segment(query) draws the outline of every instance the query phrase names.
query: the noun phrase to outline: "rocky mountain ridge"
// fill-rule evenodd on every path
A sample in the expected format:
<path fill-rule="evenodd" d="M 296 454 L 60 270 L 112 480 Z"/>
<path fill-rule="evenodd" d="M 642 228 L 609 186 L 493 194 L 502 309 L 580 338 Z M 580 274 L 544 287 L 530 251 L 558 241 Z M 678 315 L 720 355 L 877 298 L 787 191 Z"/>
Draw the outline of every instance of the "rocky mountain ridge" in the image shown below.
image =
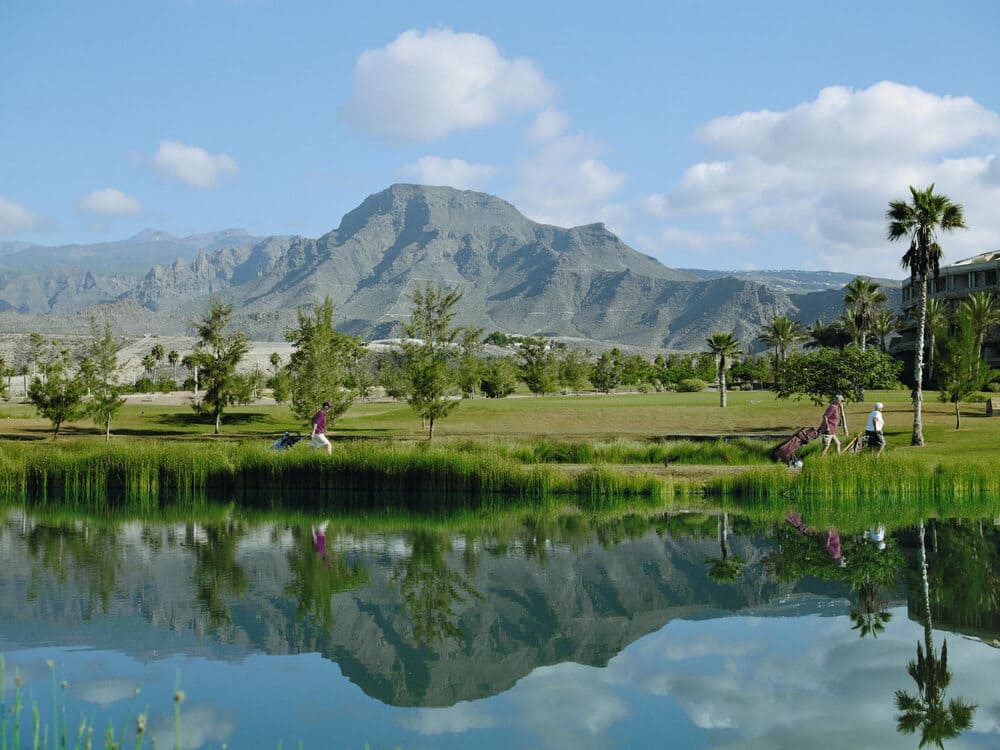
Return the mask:
<path fill-rule="evenodd" d="M 0 296 L 0 330 L 21 330 L 40 321 L 13 313 L 65 316 L 45 324 L 76 327 L 72 317 L 98 312 L 110 317 L 123 334 L 182 333 L 213 300 L 224 300 L 234 305 L 237 324 L 255 339 L 278 340 L 294 321 L 296 308 L 332 296 L 338 328 L 370 340 L 397 336 L 409 311 L 410 297 L 415 287 L 431 282 L 463 291 L 456 321 L 484 329 L 667 350 L 702 349 L 706 337 L 716 331 L 734 332 L 742 341 L 752 341 L 775 315 L 788 315 L 805 323 L 839 316 L 843 301 L 839 290 L 796 292 L 734 275 L 700 279 L 698 274 L 672 269 L 626 245 L 602 224 L 564 228 L 534 223 L 505 201 L 483 193 L 401 183 L 372 195 L 343 217 L 339 227 L 317 239 L 275 236 L 259 240 L 231 232 L 202 237 L 216 244 L 228 239 L 247 240 L 157 264 L 129 287 L 125 275 L 112 282 L 92 273 L 81 281 L 65 278 L 61 293 Z M 130 241 L 165 246 L 181 240 L 146 231 Z M 28 250 L 0 258 L 5 266 Z M 134 315 L 136 306 L 149 313 Z"/>

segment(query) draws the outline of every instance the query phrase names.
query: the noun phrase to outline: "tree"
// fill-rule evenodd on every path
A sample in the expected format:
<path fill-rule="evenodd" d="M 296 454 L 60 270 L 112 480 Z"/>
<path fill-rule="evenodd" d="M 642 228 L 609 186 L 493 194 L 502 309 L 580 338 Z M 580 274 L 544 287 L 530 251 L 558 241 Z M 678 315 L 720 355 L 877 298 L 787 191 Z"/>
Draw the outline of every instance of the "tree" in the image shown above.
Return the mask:
<path fill-rule="evenodd" d="M 733 333 L 715 333 L 706 340 L 710 352 L 716 357 L 716 374 L 720 397 L 720 407 L 725 408 L 727 404 L 726 373 L 731 360 L 742 353 L 739 347 L 739 342 Z"/>
<path fill-rule="evenodd" d="M 598 358 L 591 369 L 590 375 L 590 379 L 596 390 L 603 393 L 609 393 L 617 387 L 620 383 L 620 371 L 613 356 L 610 352 L 604 351 Z"/>
<path fill-rule="evenodd" d="M 151 378 L 156 365 L 155 357 L 150 352 L 149 354 L 144 355 L 141 361 L 146 377 Z"/>
<path fill-rule="evenodd" d="M 531 392 L 537 395 L 545 395 L 556 390 L 558 379 L 558 365 L 554 354 L 545 338 L 541 337 L 524 342 L 518 351 L 522 360 L 521 377 Z"/>
<path fill-rule="evenodd" d="M 502 398 L 511 394 L 515 391 L 518 379 L 519 363 L 511 356 L 490 357 L 484 361 L 480 369 L 480 389 L 486 398 Z"/>
<path fill-rule="evenodd" d="M 872 332 L 878 340 L 879 345 L 881 352 L 888 352 L 888 343 L 892 336 L 899 328 L 898 318 L 892 310 L 888 309 L 883 309 L 878 312 L 872 327 Z"/>
<path fill-rule="evenodd" d="M 80 371 L 84 386 L 89 395 L 83 405 L 85 413 L 93 419 L 96 424 L 104 427 L 106 441 L 110 441 L 110 430 L 111 420 L 125 402 L 122 393 L 124 389 L 120 381 L 120 366 L 117 358 L 125 342 L 113 336 L 109 322 L 105 322 L 103 328 L 99 327 L 96 320 L 91 319 L 90 324 L 91 332 L 89 340 L 85 344 L 80 363 Z"/>
<path fill-rule="evenodd" d="M 978 347 L 982 349 L 984 339 L 988 330 L 995 325 L 1000 325 L 1000 303 L 996 297 L 985 292 L 976 292 L 963 300 L 958 309 L 966 314 L 974 332 Z"/>
<path fill-rule="evenodd" d="M 195 323 L 198 340 L 191 358 L 200 375 L 200 381 L 204 388 L 203 397 L 193 405 L 196 412 L 213 416 L 215 434 L 220 434 L 222 416 L 226 407 L 244 400 L 246 396 L 246 384 L 237 374 L 237 367 L 251 348 L 245 332 L 226 333 L 234 311 L 232 305 L 220 302 L 212 305 L 206 315 Z"/>
<path fill-rule="evenodd" d="M 177 365 L 180 361 L 180 357 L 179 353 L 175 350 L 171 350 L 167 356 L 167 360 L 171 367 L 172 371 L 172 378 L 176 381 L 177 377 L 177 373 L 176 371 Z"/>
<path fill-rule="evenodd" d="M 288 380 L 282 387 L 290 397 L 292 411 L 303 421 L 310 420 L 324 402 L 330 402 L 326 420 L 330 426 L 344 414 L 354 400 L 354 394 L 349 385 L 349 363 L 359 343 L 356 339 L 336 330 L 333 325 L 333 303 L 328 295 L 321 304 L 315 305 L 311 314 L 299 308 L 297 312 L 298 326 L 286 331 L 285 338 L 294 348 L 284 369 Z"/>
<path fill-rule="evenodd" d="M 806 340 L 808 335 L 804 327 L 799 323 L 784 316 L 775 316 L 770 323 L 763 328 L 759 340 L 763 343 L 774 348 L 776 365 L 784 360 L 787 353 L 795 344 Z"/>
<path fill-rule="evenodd" d="M 82 412 L 82 403 L 85 393 L 85 386 L 77 374 L 72 372 L 70 356 L 68 350 L 63 350 L 38 363 L 41 371 L 32 379 L 27 395 L 30 402 L 34 405 L 40 416 L 49 419 L 53 427 L 53 439 L 57 439 L 62 423 L 78 418 Z"/>
<path fill-rule="evenodd" d="M 875 349 L 864 352 L 855 347 L 849 347 L 842 352 L 834 349 L 822 349 L 817 352 L 797 352 L 790 355 L 780 367 L 777 392 L 778 398 L 809 396 L 817 404 L 827 403 L 835 395 L 840 394 L 853 401 L 862 401 L 864 390 L 893 388 L 898 385 L 898 377 L 902 363 Z"/>
<path fill-rule="evenodd" d="M 924 349 L 927 302 L 927 282 L 930 275 L 937 279 L 943 252 L 937 241 L 937 232 L 966 228 L 962 207 L 943 194 L 934 195 L 934 183 L 922 191 L 910 185 L 912 204 L 902 200 L 891 201 L 885 217 L 889 221 L 887 236 L 891 242 L 905 237 L 910 239 L 909 248 L 901 259 L 902 267 L 910 271 L 911 287 L 916 286 L 918 293 L 918 321 L 914 368 L 914 419 L 911 445 L 924 446 L 922 418 Z"/>
<path fill-rule="evenodd" d="M 578 393 L 587 386 L 588 374 L 591 368 L 590 359 L 590 351 L 568 347 L 558 351 L 556 355 L 558 374 L 558 381 L 561 388 L 574 393 Z"/>
<path fill-rule="evenodd" d="M 151 348 L 150 353 L 154 360 L 156 364 L 160 363 L 164 360 L 165 354 L 164 348 L 161 344 L 157 343 Z"/>
<path fill-rule="evenodd" d="M 844 287 L 844 302 L 857 333 L 857 342 L 862 351 L 866 351 L 868 333 L 873 329 L 879 312 L 888 302 L 888 297 L 882 292 L 878 283 L 864 277 L 857 277 Z"/>
<path fill-rule="evenodd" d="M 457 385 L 457 362 L 460 351 L 456 341 L 463 329 L 451 325 L 456 313 L 454 309 L 462 296 L 459 290 L 448 291 L 429 283 L 422 289 L 417 287 L 412 294 L 413 305 L 409 322 L 403 326 L 406 337 L 393 353 L 396 386 L 409 405 L 428 423 L 428 440 L 433 440 L 435 422 L 447 415 L 460 403 L 451 396 Z"/>
<path fill-rule="evenodd" d="M 938 396 L 942 402 L 954 403 L 957 431 L 961 426 L 960 402 L 967 399 L 978 391 L 996 375 L 995 371 L 988 367 L 982 356 L 980 345 L 969 310 L 960 307 L 955 322 L 955 330 L 944 342 L 939 360 L 939 365 L 941 385 Z"/>
<path fill-rule="evenodd" d="M 484 329 L 478 328 L 464 329 L 461 335 L 461 354 L 459 359 L 458 380 L 459 387 L 464 397 L 473 399 L 481 381 L 481 371 L 484 363 L 482 353 L 484 348 L 480 340 Z"/>
<path fill-rule="evenodd" d="M 717 558 L 706 558 L 705 562 L 709 564 L 708 576 L 717 583 L 734 583 L 739 577 L 747 561 L 739 556 L 730 555 L 728 542 L 729 528 L 728 513 L 724 512 L 718 520 L 718 536 L 721 556 Z"/>
<path fill-rule="evenodd" d="M 842 350 L 851 342 L 851 335 L 844 327 L 842 321 L 838 320 L 828 323 L 818 319 L 808 330 L 808 339 L 804 345 L 805 349 L 812 350 L 826 348 L 834 348 Z"/>
<path fill-rule="evenodd" d="M 946 332 L 950 321 L 948 309 L 944 302 L 938 298 L 927 299 L 926 314 L 926 337 L 929 343 L 925 354 L 926 360 L 926 372 L 925 383 L 929 385 L 934 382 L 934 357 L 937 349 L 936 344 L 937 337 Z"/>

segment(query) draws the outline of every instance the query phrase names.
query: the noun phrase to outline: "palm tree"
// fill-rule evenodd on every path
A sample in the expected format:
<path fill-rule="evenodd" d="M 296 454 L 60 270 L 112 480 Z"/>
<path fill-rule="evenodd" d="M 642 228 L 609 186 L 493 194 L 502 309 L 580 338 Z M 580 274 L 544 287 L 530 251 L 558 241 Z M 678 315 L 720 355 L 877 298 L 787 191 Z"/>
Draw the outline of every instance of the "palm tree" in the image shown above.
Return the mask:
<path fill-rule="evenodd" d="M 706 339 L 710 352 L 716 357 L 717 369 L 717 375 L 720 397 L 720 407 L 723 408 L 727 406 L 726 374 L 729 364 L 729 360 L 742 353 L 739 347 L 739 343 L 734 334 L 730 333 L 716 333 Z"/>
<path fill-rule="evenodd" d="M 873 329 L 876 319 L 881 308 L 888 303 L 888 297 L 882 292 L 878 283 L 866 278 L 857 277 L 844 287 L 844 302 L 857 330 L 857 339 L 862 351 L 866 350 L 868 332 Z"/>
<path fill-rule="evenodd" d="M 1000 325 L 1000 304 L 996 297 L 985 292 L 977 292 L 966 298 L 959 306 L 959 311 L 963 311 L 968 315 L 977 339 L 978 344 L 981 352 L 986 332 L 993 326 Z"/>
<path fill-rule="evenodd" d="M 180 360 L 180 354 L 175 350 L 171 350 L 167 356 L 167 362 L 171 365 L 172 371 L 172 379 L 176 381 L 176 367 Z"/>
<path fill-rule="evenodd" d="M 154 345 L 151 349 L 150 353 L 157 363 L 159 363 L 163 361 L 165 353 L 162 345 L 158 343 Z"/>
<path fill-rule="evenodd" d="M 156 365 L 156 361 L 152 354 L 147 354 L 142 358 L 141 363 L 145 371 L 147 377 L 152 377 L 152 375 Z"/>
<path fill-rule="evenodd" d="M 907 670 L 917 686 L 917 694 L 912 694 L 902 689 L 895 691 L 897 729 L 900 733 L 913 734 L 920 727 L 921 733 L 919 748 L 932 743 L 943 749 L 943 740 L 958 736 L 962 731 L 971 728 L 974 711 L 978 707 L 960 698 L 950 700 L 946 706 L 944 692 L 950 683 L 951 675 L 947 665 L 947 640 L 943 642 L 940 654 L 936 653 L 933 641 L 930 602 L 930 591 L 925 540 L 925 528 L 922 520 L 919 527 L 919 562 L 921 570 L 923 594 L 923 613 L 924 643 L 917 642 L 917 659 L 908 663 Z"/>
<path fill-rule="evenodd" d="M 851 336 L 845 330 L 841 320 L 837 320 L 828 324 L 818 319 L 808 330 L 808 338 L 804 345 L 804 349 L 836 348 L 842 351 L 851 340 Z"/>
<path fill-rule="evenodd" d="M 934 356 L 936 349 L 936 340 L 938 335 L 946 332 L 949 322 L 949 314 L 947 306 L 938 298 L 927 299 L 925 328 L 928 339 L 928 348 L 925 355 L 927 363 L 925 381 L 929 386 L 933 381 L 933 374 Z"/>
<path fill-rule="evenodd" d="M 872 332 L 878 339 L 881 352 L 888 352 L 888 343 L 892 336 L 899 328 L 899 320 L 892 310 L 887 309 L 883 309 L 878 312 L 872 327 Z"/>
<path fill-rule="evenodd" d="M 771 323 L 763 327 L 759 340 L 764 343 L 774 348 L 776 365 L 781 363 L 790 349 L 798 342 L 805 341 L 808 337 L 804 326 L 782 315 L 773 317 Z"/>
<path fill-rule="evenodd" d="M 909 248 L 901 259 L 902 267 L 909 270 L 911 275 L 911 287 L 916 286 L 918 290 L 918 304 L 919 314 L 914 366 L 914 421 L 911 445 L 924 446 L 922 423 L 922 381 L 927 300 L 927 280 L 929 276 L 937 277 L 943 253 L 937 239 L 937 230 L 949 231 L 966 227 L 962 207 L 943 194 L 934 195 L 934 183 L 923 191 L 910 186 L 912 205 L 904 200 L 891 201 L 885 217 L 889 222 L 887 237 L 892 242 L 907 236 L 910 240 Z"/>

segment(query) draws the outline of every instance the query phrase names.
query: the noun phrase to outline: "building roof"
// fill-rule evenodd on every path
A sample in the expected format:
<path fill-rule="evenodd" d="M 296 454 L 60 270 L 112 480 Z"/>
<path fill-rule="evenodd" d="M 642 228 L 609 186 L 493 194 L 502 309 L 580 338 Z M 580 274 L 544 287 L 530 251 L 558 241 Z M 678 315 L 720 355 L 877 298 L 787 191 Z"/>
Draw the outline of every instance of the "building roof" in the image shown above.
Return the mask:
<path fill-rule="evenodd" d="M 948 267 L 969 265 L 993 261 L 1000 260 L 1000 250 L 996 250 L 980 254 L 979 255 L 957 261 L 948 265 Z"/>

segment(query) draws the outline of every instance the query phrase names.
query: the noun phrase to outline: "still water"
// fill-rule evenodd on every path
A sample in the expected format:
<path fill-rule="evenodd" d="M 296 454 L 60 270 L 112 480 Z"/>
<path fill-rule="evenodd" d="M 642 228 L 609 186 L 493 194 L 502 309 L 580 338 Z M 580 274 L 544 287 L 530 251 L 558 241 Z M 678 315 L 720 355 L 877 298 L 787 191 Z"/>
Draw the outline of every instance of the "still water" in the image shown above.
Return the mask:
<path fill-rule="evenodd" d="M 71 728 L 84 716 L 125 727 L 143 710 L 161 747 L 173 747 L 173 698 L 177 679 L 184 691 L 182 731 L 184 747 L 302 748 L 632 748 L 915 748 L 922 738 L 954 748 L 1000 748 L 1000 530 L 995 519 L 934 520 L 913 528 L 842 530 L 836 535 L 795 522 L 751 522 L 736 516 L 684 514 L 597 521 L 576 516 L 536 518 L 455 531 L 452 525 L 391 532 L 323 518 L 252 522 L 235 518 L 213 523 L 109 523 L 8 511 L 0 528 L 0 652 L 5 656 L 7 709 L 17 666 L 24 691 L 45 713 L 51 703 L 52 660 Z"/>

